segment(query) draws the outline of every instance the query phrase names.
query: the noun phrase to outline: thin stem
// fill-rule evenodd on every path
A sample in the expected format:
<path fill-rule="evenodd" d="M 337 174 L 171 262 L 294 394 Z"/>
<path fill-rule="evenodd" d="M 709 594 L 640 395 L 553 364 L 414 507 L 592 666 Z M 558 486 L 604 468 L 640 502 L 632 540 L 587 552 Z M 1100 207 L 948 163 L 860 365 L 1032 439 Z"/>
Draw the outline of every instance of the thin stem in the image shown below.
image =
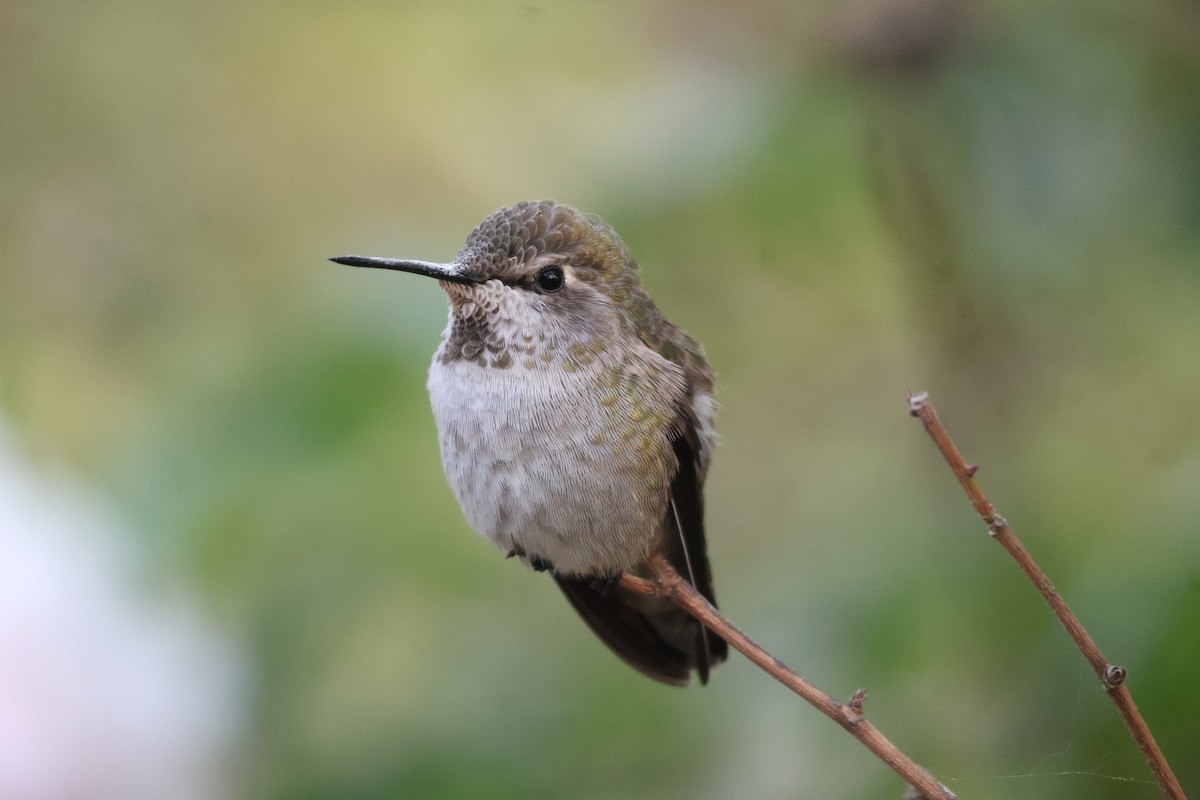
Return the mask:
<path fill-rule="evenodd" d="M 927 393 L 921 392 L 909 397 L 911 415 L 919 419 L 963 488 L 976 511 L 988 527 L 989 533 L 1012 557 L 1033 583 L 1089 663 L 1122 716 L 1135 742 L 1142 752 L 1164 795 L 1171 800 L 1187 800 L 1184 793 L 1125 684 L 1127 674 L 1124 668 L 1109 663 L 1094 641 L 1055 588 L 1049 578 L 990 501 L 975 478 L 977 467 L 968 464 L 941 423 Z"/>
<path fill-rule="evenodd" d="M 683 579 L 661 554 L 650 556 L 648 565 L 655 576 L 655 580 L 645 580 L 629 575 L 622 576 L 622 586 L 633 591 L 669 598 L 782 684 L 797 694 L 856 738 L 892 769 L 930 800 L 956 800 L 956 796 L 938 781 L 926 770 L 901 751 L 864 717 L 863 708 L 866 692 L 860 689 L 847 704 L 841 703 L 806 680 L 752 640 L 725 617 L 702 595 Z"/>

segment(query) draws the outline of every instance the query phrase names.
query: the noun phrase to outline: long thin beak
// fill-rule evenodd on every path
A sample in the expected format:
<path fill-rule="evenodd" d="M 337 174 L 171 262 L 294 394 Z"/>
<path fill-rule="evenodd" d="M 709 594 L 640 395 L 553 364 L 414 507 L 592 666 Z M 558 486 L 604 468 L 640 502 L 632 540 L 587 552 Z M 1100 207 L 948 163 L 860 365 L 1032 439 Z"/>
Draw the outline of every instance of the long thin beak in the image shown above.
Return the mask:
<path fill-rule="evenodd" d="M 441 264 L 430 262 L 349 255 L 330 258 L 333 262 L 349 266 L 387 269 L 401 271 L 435 278 L 439 280 L 465 284 L 479 283 L 479 278 L 461 272 L 457 263 Z"/>

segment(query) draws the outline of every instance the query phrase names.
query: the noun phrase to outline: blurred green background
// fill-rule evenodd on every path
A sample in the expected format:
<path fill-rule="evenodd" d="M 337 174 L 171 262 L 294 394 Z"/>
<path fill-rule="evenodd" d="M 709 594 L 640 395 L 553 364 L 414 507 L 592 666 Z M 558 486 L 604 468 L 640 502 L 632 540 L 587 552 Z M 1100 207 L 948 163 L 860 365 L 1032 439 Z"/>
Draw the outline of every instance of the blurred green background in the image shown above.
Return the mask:
<path fill-rule="evenodd" d="M 747 631 L 836 697 L 867 686 L 872 721 L 964 798 L 1151 798 L 1159 795 L 1115 710 L 1031 586 L 987 535 L 907 407 L 906 392 L 927 389 L 988 490 L 1111 659 L 1129 668 L 1133 692 L 1186 789 L 1200 786 L 1200 250 L 1200 6 L 1193 2 L 860 0 L 850 3 L 328 3 L 9 0 L 0 10 L 0 412 L 27 469 L 69 473 L 124 520 L 140 570 L 128 580 L 151 609 L 165 586 L 187 592 L 244 664 L 201 795 L 247 798 L 898 798 L 903 785 L 849 737 L 735 655 L 702 691 L 661 688 L 621 664 L 584 628 L 547 578 L 527 572 L 469 531 L 444 480 L 423 380 L 447 312 L 434 282 L 336 267 L 324 259 L 346 252 L 448 260 L 483 216 L 518 199 L 553 198 L 605 216 L 628 241 L 662 310 L 704 343 L 718 374 L 722 440 L 708 484 L 709 544 L 722 608 Z M 213 678 L 198 666 L 180 681 L 199 690 Z"/>

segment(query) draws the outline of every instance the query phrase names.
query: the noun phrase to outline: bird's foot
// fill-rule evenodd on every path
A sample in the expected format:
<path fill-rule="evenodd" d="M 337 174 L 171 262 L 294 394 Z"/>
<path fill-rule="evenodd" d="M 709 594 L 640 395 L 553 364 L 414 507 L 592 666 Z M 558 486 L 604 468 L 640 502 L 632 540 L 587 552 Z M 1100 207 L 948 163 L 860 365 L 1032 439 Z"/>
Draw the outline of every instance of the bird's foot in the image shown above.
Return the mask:
<path fill-rule="evenodd" d="M 539 556 L 530 556 L 528 559 L 528 564 L 534 571 L 539 572 L 552 571 L 553 569 L 551 562 Z"/>
<path fill-rule="evenodd" d="M 539 572 L 552 571 L 553 567 L 550 561 L 539 556 L 529 556 L 522 546 L 514 544 L 507 553 L 505 557 L 510 559 L 515 557 L 524 560 L 535 571 Z"/>

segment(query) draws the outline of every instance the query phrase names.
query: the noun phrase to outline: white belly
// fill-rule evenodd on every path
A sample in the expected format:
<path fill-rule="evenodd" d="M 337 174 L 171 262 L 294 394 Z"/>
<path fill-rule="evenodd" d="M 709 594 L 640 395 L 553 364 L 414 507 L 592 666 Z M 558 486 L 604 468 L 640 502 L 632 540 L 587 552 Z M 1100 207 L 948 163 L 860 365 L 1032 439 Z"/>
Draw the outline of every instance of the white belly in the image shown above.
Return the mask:
<path fill-rule="evenodd" d="M 474 530 L 503 548 L 548 560 L 559 573 L 604 574 L 629 568 L 641 561 L 657 541 L 664 514 L 675 461 L 661 419 L 635 419 L 626 400 L 604 404 L 598 367 L 570 373 L 541 364 L 529 370 L 518 364 L 504 370 L 463 361 L 444 364 L 434 360 L 428 383 L 447 478 Z"/>

